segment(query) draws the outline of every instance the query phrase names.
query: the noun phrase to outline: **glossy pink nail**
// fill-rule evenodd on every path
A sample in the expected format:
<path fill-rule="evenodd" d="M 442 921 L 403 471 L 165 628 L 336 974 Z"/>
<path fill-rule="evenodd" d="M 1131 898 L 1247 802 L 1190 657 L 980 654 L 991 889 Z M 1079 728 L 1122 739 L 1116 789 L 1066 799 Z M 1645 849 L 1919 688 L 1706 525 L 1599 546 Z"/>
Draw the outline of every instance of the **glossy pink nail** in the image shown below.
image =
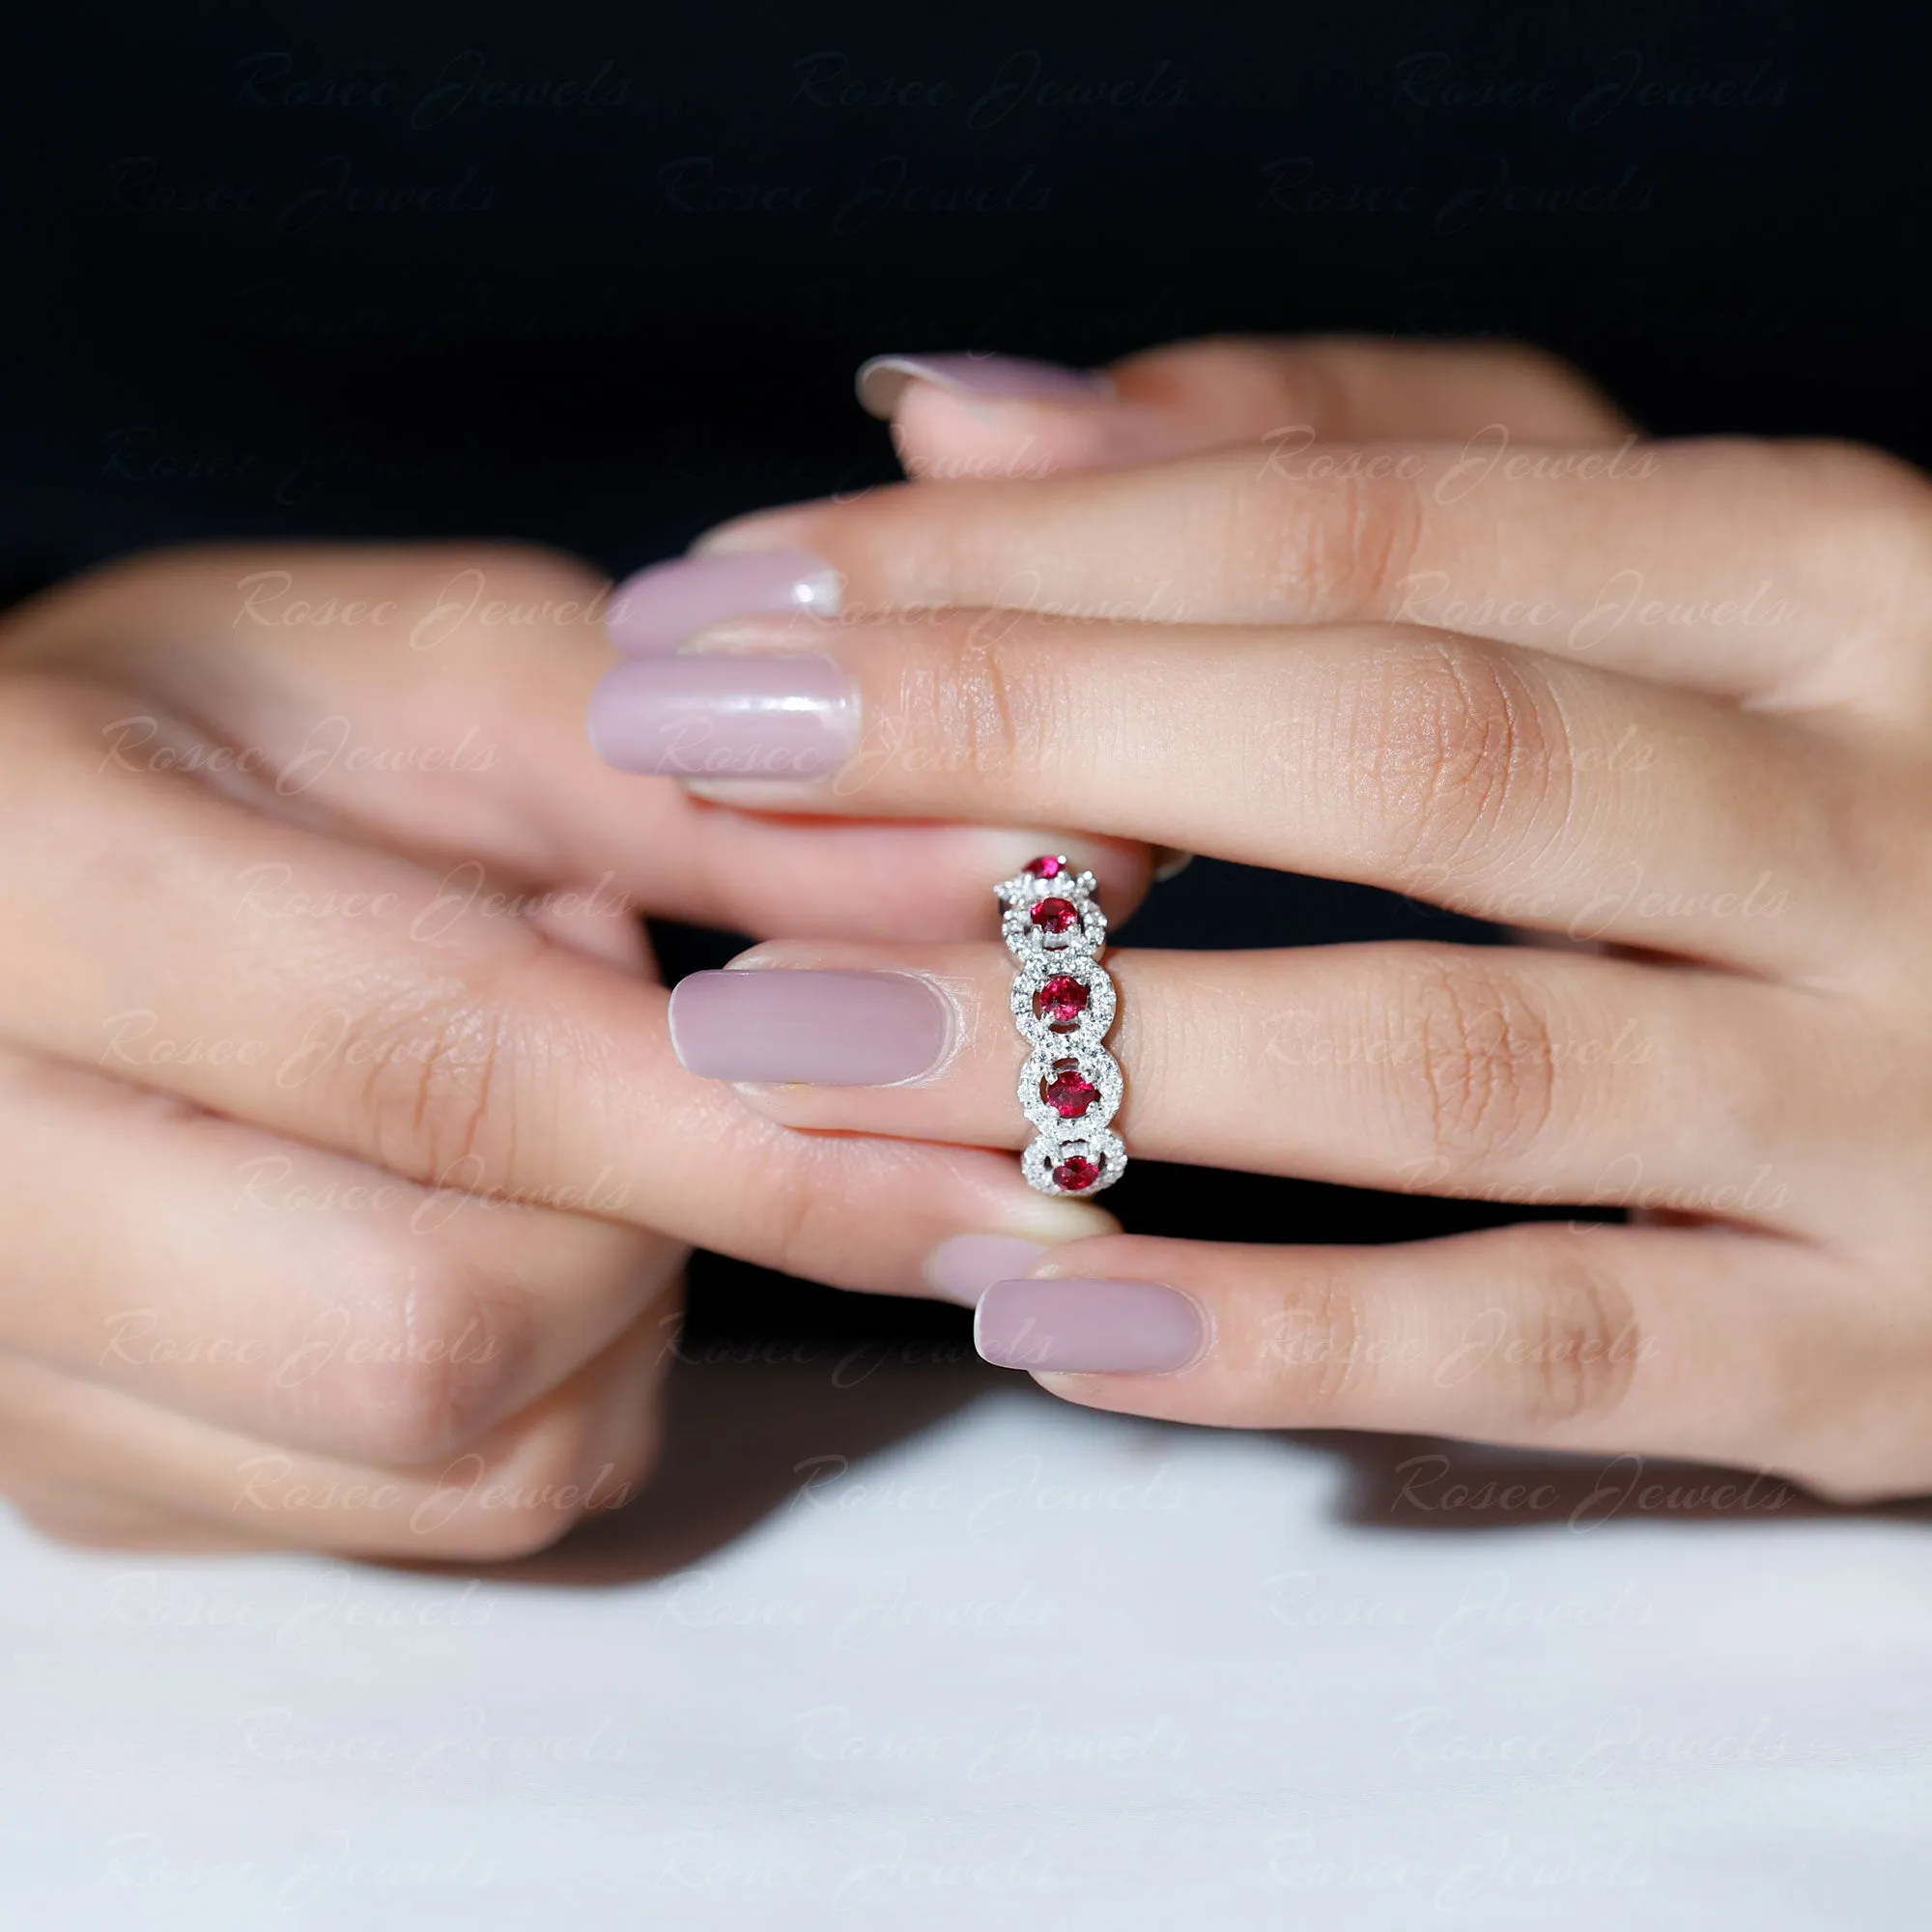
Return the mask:
<path fill-rule="evenodd" d="M 687 1070 L 709 1078 L 732 1081 L 879 1086 L 914 1079 L 931 1070 L 945 1055 L 951 1033 L 952 1008 L 933 984 L 908 974 L 747 968 L 692 974 L 676 983 L 668 1009 L 672 1048 Z"/>
<path fill-rule="evenodd" d="M 586 721 L 592 745 L 605 761 L 627 772 L 698 779 L 797 782 L 829 777 L 850 756 L 857 744 L 860 713 L 856 687 L 838 664 L 826 657 L 722 653 L 640 657 L 609 673 L 593 694 Z"/>
<path fill-rule="evenodd" d="M 701 628 L 733 615 L 793 611 L 823 618 L 837 617 L 841 607 L 842 582 L 836 568 L 808 552 L 790 549 L 687 557 L 654 565 L 627 578 L 614 591 L 607 613 L 607 632 L 617 648 L 633 656 L 669 652 Z"/>

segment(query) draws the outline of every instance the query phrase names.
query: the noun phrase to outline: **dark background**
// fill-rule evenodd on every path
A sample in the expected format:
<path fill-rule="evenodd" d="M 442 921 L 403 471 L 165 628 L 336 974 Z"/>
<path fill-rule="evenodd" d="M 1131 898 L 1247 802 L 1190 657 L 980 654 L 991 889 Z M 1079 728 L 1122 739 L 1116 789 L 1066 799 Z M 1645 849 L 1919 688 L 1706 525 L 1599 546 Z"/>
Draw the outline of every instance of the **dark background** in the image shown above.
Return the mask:
<path fill-rule="evenodd" d="M 1924 460 L 1928 426 L 1918 300 L 1923 170 L 1911 49 L 1874 48 L 1906 84 L 1889 98 L 1853 53 L 1861 37 L 1777 4 L 1275 8 L 1230 26 L 1204 8 L 929 15 L 506 6 L 397 9 L 330 4 L 42 12 L 15 30 L 0 96 L 8 196 L 0 318 L 0 602 L 135 547 L 210 537 L 504 535 L 568 546 L 615 573 L 668 554 L 727 514 L 892 477 L 886 436 L 852 404 L 853 367 L 879 351 L 991 349 L 1083 363 L 1199 332 L 1326 329 L 1527 337 L 1576 358 L 1654 430 L 1853 435 Z M 1267 1239 L 1386 1239 L 1478 1224 L 1486 1210 L 1140 1164 L 1110 1199 L 1132 1227 Z M 1466 928 L 1377 893 L 1201 863 L 1157 895 L 1125 937 L 1184 945 L 1205 904 L 1247 945 Z M 725 1350 L 795 1335 L 888 1331 L 963 1350 L 957 1311 L 839 1296 L 707 1261 L 699 1270 L 693 1345 Z M 658 928 L 672 972 L 727 957 L 730 938 Z"/>

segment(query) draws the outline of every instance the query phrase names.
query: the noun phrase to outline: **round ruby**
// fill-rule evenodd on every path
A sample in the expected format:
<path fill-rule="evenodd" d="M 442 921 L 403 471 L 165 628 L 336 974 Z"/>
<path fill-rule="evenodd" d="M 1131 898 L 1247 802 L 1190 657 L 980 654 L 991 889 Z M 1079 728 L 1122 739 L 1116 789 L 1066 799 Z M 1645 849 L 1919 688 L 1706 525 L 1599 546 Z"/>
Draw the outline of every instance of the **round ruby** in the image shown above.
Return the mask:
<path fill-rule="evenodd" d="M 1029 862 L 1023 869 L 1027 874 L 1043 879 L 1051 879 L 1059 876 L 1065 868 L 1065 861 L 1058 856 L 1042 855 Z"/>
<path fill-rule="evenodd" d="M 1087 1191 L 1099 1179 L 1100 1171 L 1099 1165 L 1087 1156 L 1073 1155 L 1056 1165 L 1052 1171 L 1052 1177 L 1057 1185 L 1066 1192 Z"/>
<path fill-rule="evenodd" d="M 1077 1024 L 1080 1014 L 1088 1009 L 1090 994 L 1087 984 L 1068 975 L 1062 974 L 1048 977 L 1037 995 L 1037 1013 L 1052 1027 L 1069 1027 Z"/>
<path fill-rule="evenodd" d="M 1071 1120 L 1082 1116 L 1098 1096 L 1098 1089 L 1073 1065 L 1056 1072 L 1044 1087 L 1044 1099 L 1064 1119 Z"/>
<path fill-rule="evenodd" d="M 1057 934 L 1066 932 L 1077 923 L 1077 911 L 1072 902 L 1062 897 L 1048 897 L 1036 902 L 1031 911 L 1032 922 L 1047 932 Z"/>

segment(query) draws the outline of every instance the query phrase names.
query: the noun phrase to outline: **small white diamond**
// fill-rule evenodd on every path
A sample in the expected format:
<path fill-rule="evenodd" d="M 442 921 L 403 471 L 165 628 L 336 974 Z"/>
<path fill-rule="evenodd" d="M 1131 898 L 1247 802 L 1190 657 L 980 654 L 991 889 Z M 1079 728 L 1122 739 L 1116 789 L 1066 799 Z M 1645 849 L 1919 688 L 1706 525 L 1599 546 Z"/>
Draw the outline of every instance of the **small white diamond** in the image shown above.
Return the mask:
<path fill-rule="evenodd" d="M 1003 906 L 1002 936 L 1018 964 L 1009 998 L 1016 1028 L 1031 1049 L 1016 1089 L 1023 1113 L 1037 1134 L 1022 1155 L 1023 1174 L 1035 1190 L 1053 1196 L 1095 1194 L 1117 1182 L 1127 1164 L 1124 1144 L 1109 1124 L 1123 1100 L 1123 1079 L 1118 1064 L 1101 1042 L 1117 1015 L 1115 982 L 1098 961 L 1106 940 L 1107 921 L 1094 897 L 1098 884 L 1091 870 L 1050 879 L 1024 872 L 995 888 Z M 1035 1011 L 1035 1002 L 1048 980 L 1059 976 L 1070 977 L 1088 989 L 1088 1001 L 1074 1024 L 1060 1030 Z M 1065 1120 L 1045 1099 L 1041 1088 L 1065 1065 L 1077 1069 L 1096 1090 L 1095 1097 L 1081 1116 Z M 1032 921 L 1032 906 L 1048 897 L 1067 899 L 1079 912 L 1078 929 L 1052 935 Z M 1068 1189 L 1055 1181 L 1054 1171 L 1075 1154 L 1094 1162 L 1100 1171 L 1092 1187 Z"/>

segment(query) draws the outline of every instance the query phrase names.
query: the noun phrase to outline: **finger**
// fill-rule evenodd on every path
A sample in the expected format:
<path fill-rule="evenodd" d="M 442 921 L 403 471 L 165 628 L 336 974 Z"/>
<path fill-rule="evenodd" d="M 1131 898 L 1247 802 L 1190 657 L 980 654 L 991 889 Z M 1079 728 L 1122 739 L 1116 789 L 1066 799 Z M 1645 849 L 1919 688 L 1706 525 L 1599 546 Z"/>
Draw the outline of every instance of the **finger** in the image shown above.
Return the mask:
<path fill-rule="evenodd" d="M 1117 1128 L 1136 1155 L 1361 1186 L 1537 1204 L 1667 1209 L 1815 1235 L 1876 1238 L 1890 1217 L 1875 1177 L 1889 1131 L 1868 1104 L 1822 1076 L 1814 1044 L 1823 1021 L 1817 996 L 1733 978 L 1555 952 L 1411 943 L 1225 952 L 1116 950 L 1106 956 L 1119 1006 L 1105 1043 L 1125 1073 L 1124 1100 L 1112 1120 L 1080 1053 L 1094 1033 L 1082 988 L 1071 986 L 1054 1047 L 1036 1048 L 1017 1037 L 1009 1006 L 1014 964 L 1002 946 L 904 949 L 781 941 L 679 984 L 670 1018 L 687 1067 L 733 1082 L 750 1104 L 794 1127 L 1018 1148 L 1033 1136 L 1015 1094 L 1034 1065 L 1036 1099 L 1070 1122 Z M 913 977 L 954 1011 L 954 1050 L 938 1069 L 879 1059 L 878 1014 L 887 976 Z"/>
<path fill-rule="evenodd" d="M 449 1455 L 560 1383 L 661 1299 L 685 1260 L 682 1245 L 606 1220 L 420 1187 L 397 1176 L 74 1068 L 0 1052 L 0 1222 L 14 1231 L 0 1296 L 0 1346 L 68 1374 L 118 1386 L 162 1407 L 291 1447 L 355 1461 L 411 1463 Z"/>
<path fill-rule="evenodd" d="M 437 878 L 407 860 L 269 820 L 190 781 L 91 770 L 76 749 L 95 743 L 113 694 L 38 685 L 16 678 L 0 721 L 0 811 L 32 808 L 64 827 L 57 849 L 17 841 L 0 856 L 0 930 L 34 933 L 32 947 L 0 948 L 0 1023 L 21 1047 L 184 1096 L 211 1109 L 432 1186 L 547 1204 L 582 1202 L 584 1210 L 832 1284 L 919 1293 L 940 1245 L 962 1234 L 1050 1241 L 1094 1231 L 1097 1208 L 1036 1196 L 1007 1160 L 983 1151 L 802 1136 L 776 1126 L 678 1066 L 668 1043 L 665 991 L 481 908 L 443 905 Z M 246 884 L 267 865 L 286 867 L 286 883 L 266 900 Z M 887 896 L 921 890 L 918 879 L 870 883 Z"/>
<path fill-rule="evenodd" d="M 961 937 L 978 930 L 988 880 L 1006 875 L 1056 837 L 1003 827 L 804 824 L 708 808 L 671 785 L 640 784 L 603 766 L 582 746 L 583 701 L 616 658 L 604 633 L 610 587 L 577 562 L 541 552 L 501 548 L 315 546 L 312 550 L 208 550 L 132 561 L 78 581 L 13 616 L 12 661 L 125 679 L 137 694 L 105 714 L 88 761 L 137 775 L 193 775 L 273 814 L 410 852 L 442 874 L 442 902 L 540 919 L 549 908 L 614 929 L 633 923 L 636 911 L 753 934 L 788 932 Z M 1093 839 L 1074 842 L 1125 907 L 1146 890 L 1147 854 Z M 919 876 L 917 902 L 889 911 L 867 888 L 882 873 Z M 698 609 L 722 616 L 739 606 L 727 587 Z M 280 875 L 270 860 L 262 883 L 271 894 Z"/>
<path fill-rule="evenodd" d="M 668 1334 L 662 1323 L 649 1315 L 558 1389 L 462 1451 L 421 1467 L 400 1468 L 309 1455 L 159 1409 L 99 1383 L 72 1379 L 23 1358 L 0 1357 L 0 1468 L 24 1468 L 31 1481 L 105 1493 L 264 1543 L 362 1556 L 426 1560 L 503 1560 L 546 1548 L 586 1517 L 622 1506 L 639 1492 L 656 1454 L 661 1424 L 656 1392 Z"/>
<path fill-rule="evenodd" d="M 712 797 L 768 799 L 831 814 L 1069 818 L 1114 833 L 1234 860 L 1389 888 L 1481 917 L 1771 970 L 1841 971 L 1875 911 L 1874 859 L 1853 861 L 1853 824 L 1894 825 L 1906 791 L 1874 755 L 1853 760 L 1819 734 L 1656 684 L 1466 637 L 1382 626 L 1260 630 L 1056 623 L 1012 613 L 943 612 L 921 624 L 836 626 L 805 656 L 798 626 L 768 618 L 714 628 L 690 654 L 624 667 L 601 687 L 591 724 L 603 754 L 640 770 L 681 770 Z"/>
<path fill-rule="evenodd" d="M 1931 675 L 1890 647 L 1898 611 L 1917 599 L 1932 526 L 1925 479 L 1889 458 L 1841 445 L 1713 440 L 1589 450 L 1516 447 L 1498 436 L 1465 443 L 1311 444 L 1296 433 L 1272 443 L 1093 476 L 906 486 L 750 517 L 713 531 L 698 547 L 708 557 L 781 547 L 812 551 L 844 575 L 847 615 L 869 616 L 919 607 L 1008 607 L 1053 614 L 1203 625 L 1384 620 L 1456 630 L 1770 705 L 1850 705 L 1894 713 L 1902 698 L 1922 699 Z"/>
<path fill-rule="evenodd" d="M 1519 443 L 1616 443 L 1631 431 L 1624 417 L 1577 370 L 1526 345 L 1489 341 L 1446 343 L 1343 337 L 1282 339 L 1221 337 L 1156 348 L 1111 365 L 1103 380 L 1008 358 L 951 355 L 874 357 L 858 372 L 859 398 L 871 413 L 890 420 L 905 472 L 915 479 L 1030 477 L 1159 461 L 1302 428 L 1320 441 L 1462 440 L 1498 425 Z"/>
<path fill-rule="evenodd" d="M 1821 1487 L 1867 1485 L 1872 1467 L 1894 1473 L 1901 1491 L 1932 1473 L 1932 1437 L 1909 1393 L 1924 1341 L 1861 1295 L 1847 1271 L 1813 1248 L 1732 1232 L 1543 1223 L 1423 1243 L 1361 1248 L 1272 1248 L 1109 1236 L 1056 1256 L 1048 1276 L 994 1286 L 980 1303 L 975 1337 L 990 1360 L 1030 1370 L 1052 1392 L 1089 1406 L 1180 1421 L 1261 1428 L 1316 1427 L 1428 1434 L 1558 1450 L 1616 1450 L 1771 1468 Z"/>

